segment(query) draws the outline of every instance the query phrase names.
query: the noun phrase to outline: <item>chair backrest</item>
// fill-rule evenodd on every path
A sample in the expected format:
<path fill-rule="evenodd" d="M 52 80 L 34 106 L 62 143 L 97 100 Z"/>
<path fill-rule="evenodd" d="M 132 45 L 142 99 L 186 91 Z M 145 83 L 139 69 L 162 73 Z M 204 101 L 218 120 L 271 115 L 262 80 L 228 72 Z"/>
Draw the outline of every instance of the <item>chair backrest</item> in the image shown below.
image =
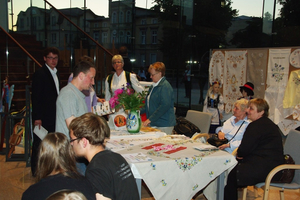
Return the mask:
<path fill-rule="evenodd" d="M 186 119 L 193 123 L 194 124 L 200 129 L 201 133 L 208 133 L 209 129 L 211 123 L 212 115 L 211 113 L 202 112 L 193 110 L 188 110 L 187 112 Z"/>
<path fill-rule="evenodd" d="M 287 138 L 284 145 L 284 154 L 288 154 L 291 155 L 295 162 L 295 164 L 300 164 L 300 131 L 294 130 L 290 130 L 288 134 Z M 300 184 L 300 170 L 295 170 L 295 175 L 293 181 L 294 182 L 298 182 L 296 183 Z"/>

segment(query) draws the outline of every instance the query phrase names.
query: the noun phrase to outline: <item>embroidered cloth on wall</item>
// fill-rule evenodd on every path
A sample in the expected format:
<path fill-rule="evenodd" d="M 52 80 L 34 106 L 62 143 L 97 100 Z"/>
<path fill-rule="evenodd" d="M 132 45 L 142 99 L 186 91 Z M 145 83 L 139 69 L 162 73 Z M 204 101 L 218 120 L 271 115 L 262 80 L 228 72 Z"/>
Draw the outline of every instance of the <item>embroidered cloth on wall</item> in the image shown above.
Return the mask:
<path fill-rule="evenodd" d="M 225 58 L 224 79 L 224 84 L 223 91 L 224 103 L 226 103 L 225 110 L 226 114 L 232 111 L 233 106 L 235 102 L 241 95 L 240 91 L 239 86 L 242 86 L 246 81 L 246 75 L 247 55 L 247 51 L 225 51 Z"/>
<path fill-rule="evenodd" d="M 225 60 L 224 54 L 220 51 L 215 51 L 212 56 L 211 59 L 209 67 L 209 82 L 211 83 L 215 81 L 220 81 L 221 83 L 220 87 L 222 87 L 223 83 L 224 66 Z"/>
<path fill-rule="evenodd" d="M 283 101 L 283 108 L 288 108 L 296 106 L 298 104 L 300 104 L 300 70 L 296 70 L 291 72 L 290 75 L 287 87 L 286 88 Z"/>
<path fill-rule="evenodd" d="M 291 113 L 290 109 L 283 109 L 283 99 L 286 86 L 288 81 L 289 67 L 289 56 L 292 49 L 270 49 L 269 52 L 268 66 L 267 77 L 267 88 L 265 92 L 265 99 L 269 104 L 270 109 L 269 110 L 269 117 L 276 125 L 280 122 Z"/>
<path fill-rule="evenodd" d="M 254 98 L 264 98 L 265 90 L 265 82 L 267 61 L 268 49 L 256 50 L 249 49 L 248 52 L 248 58 L 247 63 L 248 61 L 247 74 L 247 82 L 255 83 L 254 86 Z"/>

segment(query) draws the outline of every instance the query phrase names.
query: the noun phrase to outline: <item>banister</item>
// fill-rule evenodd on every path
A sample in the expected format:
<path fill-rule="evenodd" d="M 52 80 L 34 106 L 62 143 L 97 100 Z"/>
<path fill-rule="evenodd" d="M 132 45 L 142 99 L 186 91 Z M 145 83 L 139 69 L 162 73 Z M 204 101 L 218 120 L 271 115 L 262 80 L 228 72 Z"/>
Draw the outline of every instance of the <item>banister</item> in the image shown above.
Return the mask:
<path fill-rule="evenodd" d="M 0 26 L 0 29 L 18 45 L 27 55 L 28 56 L 40 67 L 42 67 L 42 66 L 29 52 L 19 43 L 4 29 Z"/>
<path fill-rule="evenodd" d="M 102 49 L 107 53 L 112 56 L 114 55 L 106 49 L 94 39 L 84 31 L 78 26 L 67 17 L 61 12 L 50 3 L 46 0 L 44 0 L 44 1 L 62 16 L 67 20 L 73 25 L 80 31 L 90 39 L 98 46 Z"/>

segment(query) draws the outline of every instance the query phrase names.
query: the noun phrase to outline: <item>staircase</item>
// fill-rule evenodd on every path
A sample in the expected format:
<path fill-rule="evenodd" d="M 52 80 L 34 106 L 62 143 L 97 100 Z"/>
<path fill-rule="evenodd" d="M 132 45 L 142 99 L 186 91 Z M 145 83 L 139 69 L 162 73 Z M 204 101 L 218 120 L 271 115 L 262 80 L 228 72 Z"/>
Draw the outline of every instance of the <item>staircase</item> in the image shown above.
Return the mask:
<path fill-rule="evenodd" d="M 6 76 L 8 76 L 8 85 L 15 85 L 14 95 L 12 100 L 11 107 L 10 111 L 17 111 L 21 109 L 25 106 L 26 99 L 25 95 L 25 91 L 26 85 L 31 85 L 32 77 L 35 70 L 39 68 L 23 51 L 20 47 L 13 42 L 4 32 L 0 31 L 0 64 L 1 82 L 2 86 Z M 44 47 L 43 47 L 41 42 L 37 41 L 34 35 L 25 35 L 21 34 L 11 33 L 12 36 L 42 65 L 44 63 L 43 56 Z M 60 73 L 60 77 L 62 81 L 62 86 L 66 85 L 70 72 L 69 67 L 61 67 L 63 61 L 60 61 L 58 65 L 58 69 Z M 6 53 L 6 46 L 8 46 L 8 58 L 7 60 Z"/>

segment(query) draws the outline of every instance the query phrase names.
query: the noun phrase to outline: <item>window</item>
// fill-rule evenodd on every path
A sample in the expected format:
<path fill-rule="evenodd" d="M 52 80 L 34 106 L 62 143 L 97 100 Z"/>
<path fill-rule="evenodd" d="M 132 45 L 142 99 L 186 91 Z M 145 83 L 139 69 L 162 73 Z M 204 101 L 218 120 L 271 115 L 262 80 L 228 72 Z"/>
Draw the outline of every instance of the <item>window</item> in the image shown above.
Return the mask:
<path fill-rule="evenodd" d="M 145 58 L 145 54 L 141 54 L 140 57 L 140 61 L 141 61 L 140 65 L 143 67 L 145 67 L 145 62 L 146 62 Z"/>
<path fill-rule="evenodd" d="M 56 44 L 56 33 L 52 33 L 51 36 L 51 42 L 52 44 Z"/>
<path fill-rule="evenodd" d="M 151 43 L 153 44 L 157 44 L 157 30 L 152 30 L 151 33 Z"/>
<path fill-rule="evenodd" d="M 127 11 L 126 14 L 126 22 L 129 23 L 133 20 L 131 20 L 132 15 L 131 17 L 131 11 Z"/>
<path fill-rule="evenodd" d="M 125 32 L 121 31 L 119 33 L 119 41 L 120 43 L 124 43 L 125 42 L 124 39 L 124 33 Z"/>
<path fill-rule="evenodd" d="M 106 32 L 102 32 L 102 43 L 107 43 L 108 41 L 108 33 Z"/>
<path fill-rule="evenodd" d="M 24 19 L 22 17 L 20 20 L 20 28 L 24 28 Z"/>
<path fill-rule="evenodd" d="M 157 55 L 155 54 L 151 54 L 150 57 L 151 62 L 149 63 L 155 63 L 157 60 Z"/>
<path fill-rule="evenodd" d="M 107 22 L 103 22 L 103 27 L 107 27 Z"/>
<path fill-rule="evenodd" d="M 117 31 L 115 30 L 113 30 L 111 38 L 111 42 L 117 43 L 118 42 L 117 39 L 116 34 L 117 36 Z"/>
<path fill-rule="evenodd" d="M 141 37 L 139 38 L 141 39 L 140 43 L 142 44 L 146 44 L 146 30 L 141 30 L 140 33 Z"/>
<path fill-rule="evenodd" d="M 68 34 L 65 34 L 64 39 L 66 43 L 70 42 L 68 40 Z"/>
<path fill-rule="evenodd" d="M 56 24 L 56 16 L 52 16 L 51 21 L 52 26 L 55 26 Z"/>
<path fill-rule="evenodd" d="M 99 40 L 99 31 L 95 31 L 97 32 L 94 32 L 93 38 L 97 41 Z"/>
<path fill-rule="evenodd" d="M 37 23 L 36 25 L 37 18 L 36 17 L 32 17 L 32 29 L 35 30 L 36 30 L 36 29 Z"/>
<path fill-rule="evenodd" d="M 41 26 L 41 17 L 39 15 L 38 20 L 38 26 Z"/>
<path fill-rule="evenodd" d="M 158 19 L 157 18 L 153 18 L 152 20 L 152 24 L 157 24 L 158 23 Z"/>
<path fill-rule="evenodd" d="M 124 23 L 124 13 L 121 11 L 120 10 L 119 17 L 119 23 Z"/>
<path fill-rule="evenodd" d="M 99 24 L 98 23 L 94 23 L 94 28 L 98 28 L 99 26 Z"/>
<path fill-rule="evenodd" d="M 131 33 L 128 31 L 126 35 L 126 43 L 129 44 L 131 43 Z"/>
<path fill-rule="evenodd" d="M 141 22 L 142 25 L 148 24 L 147 23 L 146 19 L 142 19 Z"/>
<path fill-rule="evenodd" d="M 115 12 L 113 12 L 112 17 L 112 23 L 117 23 L 117 13 Z"/>
<path fill-rule="evenodd" d="M 29 27 L 29 23 L 30 25 L 29 21 L 30 23 L 29 18 L 29 17 L 27 17 L 27 27 Z"/>

